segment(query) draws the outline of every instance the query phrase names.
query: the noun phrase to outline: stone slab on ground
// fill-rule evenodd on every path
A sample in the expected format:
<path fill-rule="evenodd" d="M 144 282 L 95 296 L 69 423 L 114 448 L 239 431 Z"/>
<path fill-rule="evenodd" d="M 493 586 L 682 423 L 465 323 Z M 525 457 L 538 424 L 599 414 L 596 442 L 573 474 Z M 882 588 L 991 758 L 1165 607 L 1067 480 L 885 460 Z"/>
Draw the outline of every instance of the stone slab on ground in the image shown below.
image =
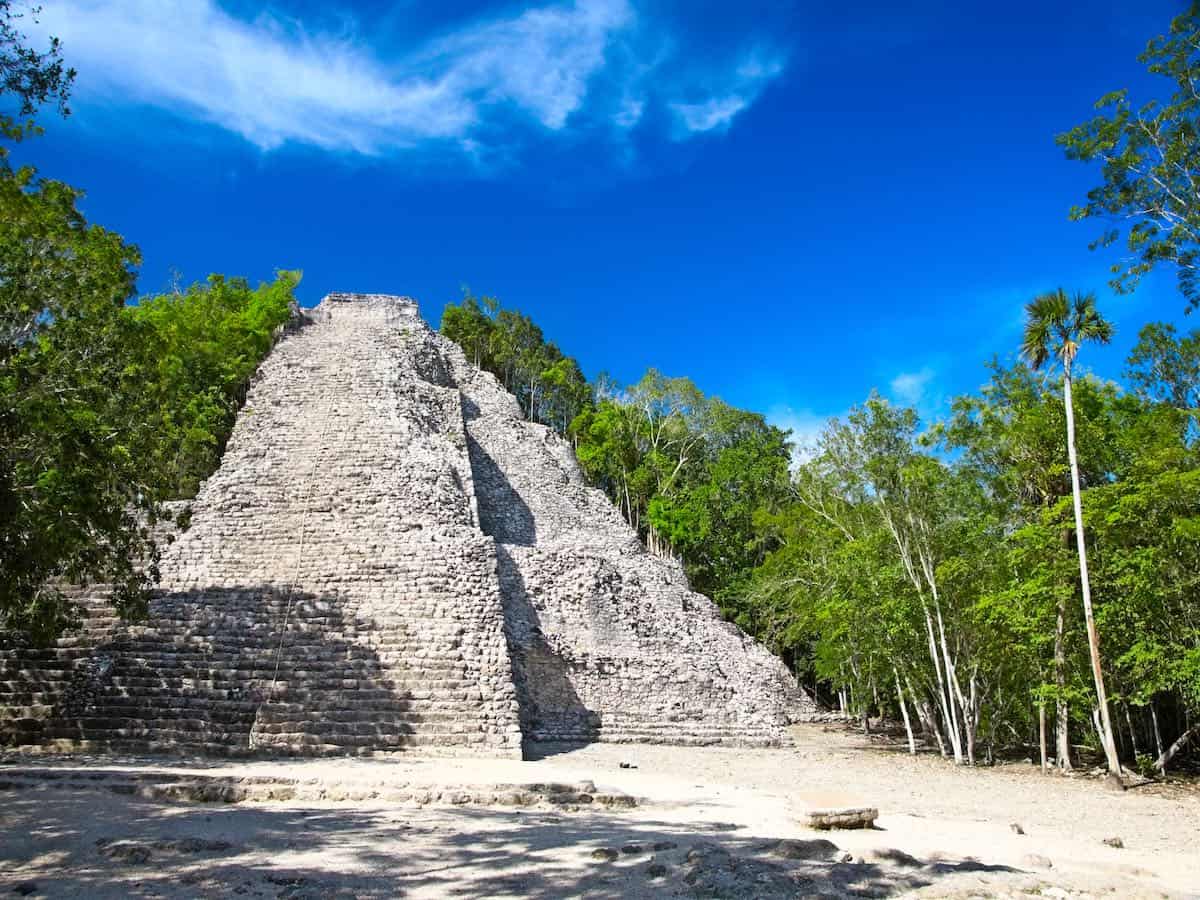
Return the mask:
<path fill-rule="evenodd" d="M 879 815 L 879 809 L 872 807 L 834 806 L 806 810 L 804 823 L 810 827 L 822 830 L 872 828 Z"/>
<path fill-rule="evenodd" d="M 365 766 L 351 771 L 274 762 L 246 766 L 230 765 L 221 770 L 203 769 L 155 759 L 113 767 L 79 764 L 67 759 L 0 764 L 0 791 L 28 792 L 91 791 L 165 802 L 223 803 L 302 801 L 341 802 L 367 801 L 420 806 L 486 806 L 576 808 L 595 806 L 618 810 L 637 806 L 636 798 L 617 790 L 600 790 L 592 780 L 544 780 L 533 772 L 509 772 L 516 780 L 483 782 L 487 774 L 448 770 L 435 766 L 423 773 L 418 766 Z"/>
<path fill-rule="evenodd" d="M 872 828 L 879 815 L 878 806 L 852 794 L 821 792 L 798 792 L 792 797 L 800 823 L 808 827 L 823 830 Z"/>

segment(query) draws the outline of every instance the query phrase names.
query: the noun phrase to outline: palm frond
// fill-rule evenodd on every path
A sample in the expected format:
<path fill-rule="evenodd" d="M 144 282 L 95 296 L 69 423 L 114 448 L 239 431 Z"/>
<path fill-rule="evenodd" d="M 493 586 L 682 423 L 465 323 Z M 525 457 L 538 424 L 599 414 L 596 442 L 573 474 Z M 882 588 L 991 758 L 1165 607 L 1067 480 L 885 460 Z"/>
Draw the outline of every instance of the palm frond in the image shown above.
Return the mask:
<path fill-rule="evenodd" d="M 1091 342 L 1106 344 L 1110 342 L 1114 331 L 1113 327 L 1099 312 L 1096 305 L 1096 299 L 1093 293 L 1084 294 L 1078 293 L 1073 297 L 1071 312 L 1072 328 L 1078 343 Z"/>
<path fill-rule="evenodd" d="M 1073 362 L 1081 346 L 1089 342 L 1107 344 L 1111 339 L 1114 327 L 1097 311 L 1095 294 L 1077 293 L 1071 298 L 1062 287 L 1036 297 L 1026 305 L 1026 320 L 1021 346 L 1021 354 L 1034 369 L 1039 369 L 1053 357 L 1066 364 Z"/>

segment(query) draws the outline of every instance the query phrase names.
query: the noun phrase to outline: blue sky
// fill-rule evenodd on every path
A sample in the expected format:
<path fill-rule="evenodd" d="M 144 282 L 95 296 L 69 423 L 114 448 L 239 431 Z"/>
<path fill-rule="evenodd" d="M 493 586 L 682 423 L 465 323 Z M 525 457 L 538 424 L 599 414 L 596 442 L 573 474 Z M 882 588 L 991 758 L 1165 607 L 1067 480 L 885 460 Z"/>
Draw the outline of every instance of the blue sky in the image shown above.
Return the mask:
<path fill-rule="evenodd" d="M 1053 136 L 1089 116 L 1094 99 L 1119 86 L 1143 96 L 1157 87 L 1134 58 L 1185 2 L 1100 0 L 858 2 L 591 0 L 529 4 L 466 2 L 280 2 L 269 5 L 212 0 L 44 0 L 41 28 L 62 37 L 66 59 L 80 71 L 71 116 L 16 156 L 87 191 L 87 216 L 137 242 L 144 254 L 140 290 L 163 291 L 177 269 L 188 282 L 215 271 L 266 280 L 276 268 L 303 268 L 302 301 L 310 305 L 331 290 L 400 292 L 416 297 L 433 324 L 464 283 L 528 313 L 592 376 L 604 370 L 627 382 L 652 365 L 803 433 L 864 398 L 872 387 L 935 415 L 952 395 L 980 385 L 987 357 L 1011 352 L 1018 338 L 1022 301 L 1051 286 L 1096 290 L 1119 332 L 1113 349 L 1088 354 L 1099 373 L 1115 377 L 1141 323 L 1156 318 L 1191 324 L 1169 277 L 1154 278 L 1131 297 L 1113 297 L 1105 285 L 1111 254 L 1088 252 L 1092 226 L 1067 222 L 1067 211 L 1099 179 L 1096 170 L 1064 159 Z"/>

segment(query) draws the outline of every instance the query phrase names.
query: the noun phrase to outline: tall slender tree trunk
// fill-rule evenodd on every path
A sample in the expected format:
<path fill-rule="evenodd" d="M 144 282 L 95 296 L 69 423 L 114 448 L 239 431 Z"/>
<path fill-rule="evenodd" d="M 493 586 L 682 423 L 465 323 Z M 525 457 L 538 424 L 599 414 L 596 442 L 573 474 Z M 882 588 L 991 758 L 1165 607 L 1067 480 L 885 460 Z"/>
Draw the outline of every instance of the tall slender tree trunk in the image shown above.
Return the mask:
<path fill-rule="evenodd" d="M 949 698 L 951 718 L 950 727 L 954 730 L 956 751 L 956 763 L 974 765 L 973 754 L 974 750 L 968 711 L 957 678 L 957 673 L 948 645 L 945 628 L 938 597 L 935 591 L 934 601 L 943 661 L 945 666 L 947 687 Z M 962 731 L 959 725 L 959 711 L 962 715 Z M 963 737 L 965 733 L 967 748 L 963 750 Z"/>
<path fill-rule="evenodd" d="M 1071 755 L 1069 706 L 1066 700 L 1066 655 L 1065 650 L 1066 596 L 1064 591 L 1057 604 L 1054 650 L 1055 681 L 1057 690 L 1056 703 L 1056 741 L 1057 767 L 1062 771 L 1071 771 L 1073 767 Z"/>
<path fill-rule="evenodd" d="M 1164 749 L 1161 731 L 1154 701 L 1152 697 L 1150 704 L 1150 710 L 1157 754 L 1160 758 L 1163 755 Z"/>
<path fill-rule="evenodd" d="M 947 686 L 941 659 L 937 647 L 932 617 L 928 605 L 923 603 L 929 650 L 937 680 L 937 698 L 942 714 L 942 721 L 945 726 L 956 764 L 963 764 L 963 753 L 954 710 L 954 699 L 951 693 L 951 689 Z"/>
<path fill-rule="evenodd" d="M 916 691 L 909 675 L 905 673 L 904 680 L 917 711 L 925 735 L 933 735 L 938 746 L 940 755 L 944 758 L 949 756 L 937 717 L 935 708 L 930 704 L 927 695 L 920 694 Z"/>
<path fill-rule="evenodd" d="M 1165 774 L 1167 765 L 1173 757 L 1189 743 L 1194 738 L 1200 737 L 1200 725 L 1189 727 L 1163 754 L 1162 752 L 1154 764 L 1159 771 Z"/>
<path fill-rule="evenodd" d="M 915 740 L 900 678 L 898 670 L 893 667 L 895 677 L 897 696 L 899 703 L 906 732 L 910 755 L 916 755 L 916 749 Z"/>
<path fill-rule="evenodd" d="M 1132 757 L 1135 761 L 1140 751 L 1138 745 L 1137 734 L 1129 710 L 1128 703 L 1122 705 L 1125 720 L 1128 730 L 1130 747 L 1132 752 Z"/>
<path fill-rule="evenodd" d="M 1075 440 L 1075 428 L 1073 408 L 1071 367 L 1069 362 L 1064 365 L 1064 398 L 1068 437 L 1068 452 L 1072 482 L 1075 528 L 1080 570 L 1082 594 L 1091 660 L 1100 714 L 1101 736 L 1109 770 L 1112 774 L 1120 775 L 1121 767 L 1113 738 L 1113 728 L 1108 706 L 1100 655 L 1099 637 L 1094 618 L 1087 562 L 1086 545 L 1083 522 L 1080 479 Z"/>
<path fill-rule="evenodd" d="M 1046 775 L 1047 769 L 1047 724 L 1046 709 L 1044 701 L 1038 703 L 1039 721 L 1039 735 L 1040 765 L 1042 773 Z"/>

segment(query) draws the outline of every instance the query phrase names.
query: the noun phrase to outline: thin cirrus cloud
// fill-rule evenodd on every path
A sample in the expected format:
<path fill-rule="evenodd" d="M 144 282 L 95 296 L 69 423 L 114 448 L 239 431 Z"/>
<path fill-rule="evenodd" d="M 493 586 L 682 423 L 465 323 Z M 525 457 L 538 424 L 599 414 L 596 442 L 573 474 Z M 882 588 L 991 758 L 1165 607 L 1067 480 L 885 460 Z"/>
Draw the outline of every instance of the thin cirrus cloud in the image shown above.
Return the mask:
<path fill-rule="evenodd" d="M 767 83 L 783 72 L 783 64 L 780 59 L 755 52 L 746 57 L 731 74 L 723 77 L 723 93 L 707 97 L 699 102 L 673 102 L 669 105 L 682 129 L 676 132 L 676 137 L 685 137 L 699 133 L 728 130 L 736 115 L 752 104 Z"/>
<path fill-rule="evenodd" d="M 818 414 L 809 409 L 798 409 L 785 404 L 780 404 L 771 407 L 766 415 L 768 423 L 774 426 L 791 432 L 792 456 L 793 465 L 798 465 L 812 458 L 822 434 L 836 416 Z"/>
<path fill-rule="evenodd" d="M 482 147 L 515 143 L 523 133 L 626 132 L 642 123 L 645 111 L 657 105 L 675 124 L 675 138 L 725 130 L 784 69 L 782 56 L 757 49 L 703 72 L 672 70 L 680 54 L 660 51 L 679 42 L 639 15 L 631 0 L 581 0 L 548 4 L 505 17 L 470 22 L 423 43 L 389 53 L 349 31 L 333 33 L 264 13 L 251 20 L 237 17 L 212 0 L 62 0 L 43 9 L 39 29 L 62 38 L 66 58 L 79 70 L 80 102 L 109 106 L 146 105 L 218 126 L 267 151 L 289 143 L 367 155 L 379 155 L 431 145 L 456 144 L 472 154 Z"/>
<path fill-rule="evenodd" d="M 918 371 L 901 373 L 892 379 L 890 383 L 891 392 L 894 398 L 906 404 L 915 406 L 922 403 L 935 376 L 935 372 L 930 368 L 926 367 Z"/>

